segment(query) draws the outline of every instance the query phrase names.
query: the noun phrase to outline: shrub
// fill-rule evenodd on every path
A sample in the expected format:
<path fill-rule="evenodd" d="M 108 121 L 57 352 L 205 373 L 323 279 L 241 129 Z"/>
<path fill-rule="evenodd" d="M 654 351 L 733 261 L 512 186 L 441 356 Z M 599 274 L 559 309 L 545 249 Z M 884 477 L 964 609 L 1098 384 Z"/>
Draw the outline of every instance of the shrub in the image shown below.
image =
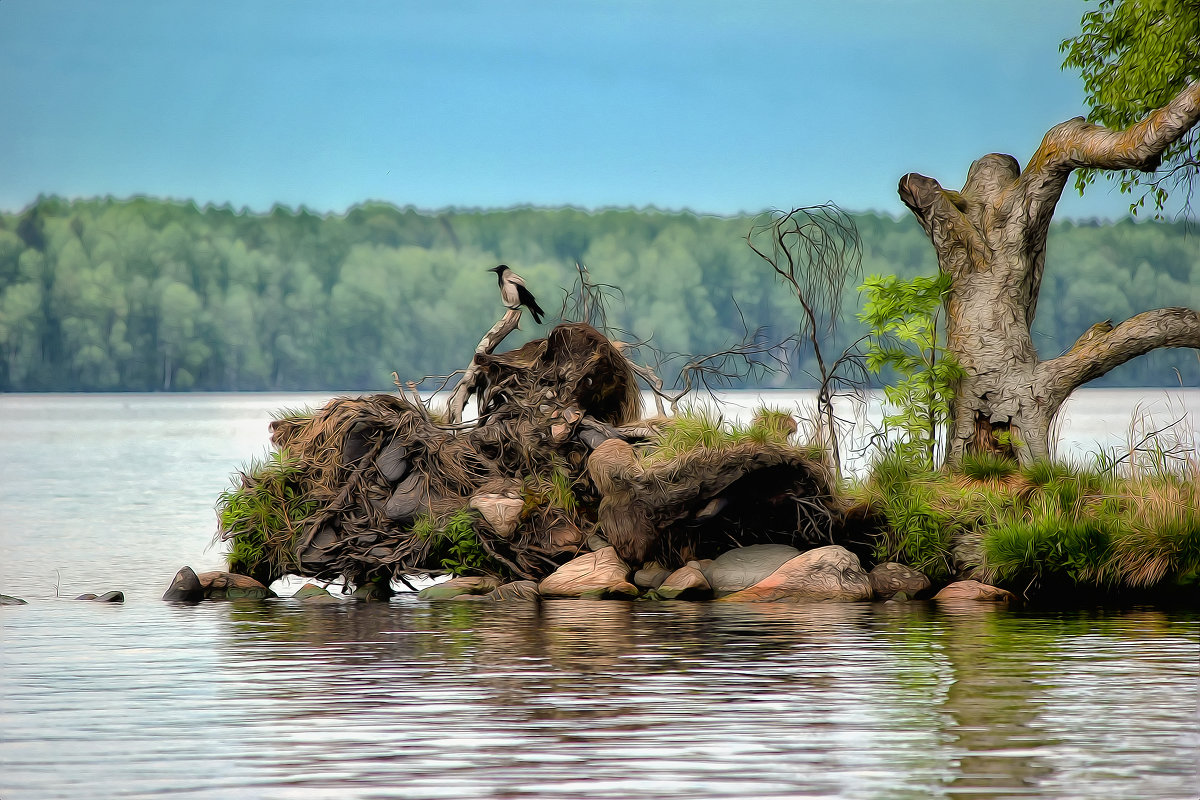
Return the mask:
<path fill-rule="evenodd" d="M 301 485 L 299 465 L 289 457 L 287 450 L 271 452 L 265 460 L 252 462 L 240 475 L 239 483 L 221 494 L 217 506 L 219 528 L 218 537 L 229 542 L 226 560 L 230 571 L 251 576 L 267 584 L 298 565 L 295 550 L 298 538 L 306 521 L 316 510 L 317 502 L 308 499 Z"/>

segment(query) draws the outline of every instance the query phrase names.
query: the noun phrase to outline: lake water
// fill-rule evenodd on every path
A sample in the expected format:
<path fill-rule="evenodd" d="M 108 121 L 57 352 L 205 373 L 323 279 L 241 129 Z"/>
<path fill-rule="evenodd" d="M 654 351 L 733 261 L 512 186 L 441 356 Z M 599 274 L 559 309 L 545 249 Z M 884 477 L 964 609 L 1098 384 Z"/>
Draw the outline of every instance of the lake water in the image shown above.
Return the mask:
<path fill-rule="evenodd" d="M 1017 797 L 1196 798 L 1200 781 L 1200 613 L 1139 608 L 1046 614 L 982 607 L 950 610 L 929 604 L 755 605 L 554 601 L 533 605 L 428 604 L 407 594 L 385 604 L 310 607 L 287 601 L 179 606 L 157 600 L 178 567 L 216 568 L 213 503 L 239 465 L 265 451 L 270 410 L 322 402 L 329 395 L 0 395 L 0 592 L 24 597 L 30 605 L 0 608 L 0 798 L 526 798 L 1013 798 Z M 1136 406 L 1162 420 L 1200 413 L 1200 391 L 1093 391 L 1075 397 L 1063 429 L 1067 453 L 1124 442 Z M 127 593 L 124 606 L 60 599 L 113 588 Z M 772 392 L 767 402 L 789 408 L 805 396 Z"/>

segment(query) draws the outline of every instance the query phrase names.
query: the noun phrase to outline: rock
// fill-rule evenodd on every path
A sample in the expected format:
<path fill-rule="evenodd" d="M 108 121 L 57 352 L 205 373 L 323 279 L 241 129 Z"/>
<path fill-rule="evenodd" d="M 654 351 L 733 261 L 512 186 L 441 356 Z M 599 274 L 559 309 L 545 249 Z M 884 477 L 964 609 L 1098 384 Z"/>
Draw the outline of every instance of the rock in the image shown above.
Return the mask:
<path fill-rule="evenodd" d="M 665 600 L 682 599 L 700 599 L 711 595 L 711 587 L 701 571 L 697 567 L 685 566 L 670 574 L 650 595 L 655 599 Z"/>
<path fill-rule="evenodd" d="M 408 472 L 407 448 L 398 437 L 384 448 L 377 457 L 375 464 L 381 475 L 389 484 L 400 480 Z"/>
<path fill-rule="evenodd" d="M 385 505 L 384 512 L 389 519 L 396 520 L 403 520 L 411 518 L 423 510 L 428 504 L 428 495 L 426 483 L 420 470 L 413 470 L 405 479 L 398 484 Z"/>
<path fill-rule="evenodd" d="M 370 435 L 371 429 L 368 423 L 360 421 L 355 423 L 345 437 L 342 450 L 342 465 L 348 467 L 352 466 L 371 449 Z"/>
<path fill-rule="evenodd" d="M 339 539 L 338 532 L 331 526 L 325 525 L 314 535 L 307 545 L 302 547 L 298 553 L 302 566 L 311 570 L 317 570 L 328 561 L 328 552 L 338 544 Z"/>
<path fill-rule="evenodd" d="M 572 550 L 576 549 L 585 542 L 586 537 L 581 530 L 573 524 L 564 520 L 550 530 L 549 535 L 551 547 L 556 551 Z"/>
<path fill-rule="evenodd" d="M 499 582 L 495 578 L 483 576 L 468 576 L 466 577 L 456 577 L 421 590 L 418 594 L 418 599 L 429 600 L 440 600 L 451 599 L 463 594 L 480 595 L 487 594 L 498 588 Z"/>
<path fill-rule="evenodd" d="M 839 545 L 827 545 L 803 553 L 787 561 L 766 578 L 746 589 L 724 597 L 725 601 L 746 602 L 793 601 L 830 601 L 851 602 L 871 599 L 873 593 L 868 575 L 862 568 L 857 556 Z"/>
<path fill-rule="evenodd" d="M 470 499 L 469 506 L 479 511 L 487 525 L 499 536 L 506 539 L 511 537 L 517 528 L 524 505 L 524 501 L 518 496 L 495 493 L 483 493 L 475 495 Z"/>
<path fill-rule="evenodd" d="M 124 603 L 125 599 L 123 593 L 124 592 L 113 590 L 93 598 L 94 602 L 109 603 Z"/>
<path fill-rule="evenodd" d="M 78 596 L 74 599 L 78 601 L 81 600 L 95 600 L 97 597 L 97 595 L 93 593 L 85 593 Z"/>
<path fill-rule="evenodd" d="M 701 571 L 717 598 L 750 587 L 768 577 L 784 563 L 800 554 L 800 550 L 787 545 L 763 544 L 733 549 L 723 554 Z"/>
<path fill-rule="evenodd" d="M 392 597 L 394 593 L 389 583 L 378 581 L 371 581 L 356 587 L 351 596 L 354 599 L 363 602 L 387 601 Z"/>
<path fill-rule="evenodd" d="M 693 560 L 686 562 L 685 566 L 692 567 L 703 572 L 713 563 L 714 559 L 703 559 L 699 560 Z"/>
<path fill-rule="evenodd" d="M 545 597 L 582 597 L 592 599 L 603 597 L 637 597 L 638 588 L 627 580 L 631 568 L 617 555 L 615 548 L 610 546 L 577 557 L 561 567 L 539 584 L 538 590 Z"/>
<path fill-rule="evenodd" d="M 23 605 L 27 604 L 27 601 L 16 597 L 0 594 L 0 606 L 8 606 Z"/>
<path fill-rule="evenodd" d="M 656 562 L 648 562 L 633 575 L 633 583 L 640 588 L 645 589 L 653 589 L 658 588 L 671 573 L 660 564 Z"/>
<path fill-rule="evenodd" d="M 162 597 L 163 601 L 190 602 L 197 602 L 204 599 L 204 588 L 195 572 L 189 567 L 185 566 L 177 572 L 168 588 Z"/>
<path fill-rule="evenodd" d="M 527 601 L 535 601 L 540 599 L 537 582 L 529 580 L 524 580 L 504 584 L 485 596 L 489 599 L 495 601 L 512 601 L 516 600 Z"/>
<path fill-rule="evenodd" d="M 887 600 L 900 593 L 905 595 L 905 599 L 909 599 L 930 588 L 931 584 L 929 580 L 923 573 L 896 562 L 885 562 L 874 567 L 869 574 L 870 583 L 877 598 Z"/>
<path fill-rule="evenodd" d="M 248 576 L 224 571 L 212 571 L 199 574 L 198 579 L 204 590 L 204 599 L 215 600 L 253 599 L 258 600 L 275 597 L 275 593 L 262 583 Z"/>
<path fill-rule="evenodd" d="M 939 601 L 972 601 L 1009 602 L 1014 600 L 1015 596 L 1006 590 L 973 580 L 965 580 L 949 584 L 938 592 L 933 599 Z"/>
<path fill-rule="evenodd" d="M 292 599 L 311 604 L 338 603 L 342 601 L 332 595 L 324 588 L 311 583 L 305 583 L 292 597 Z"/>
<path fill-rule="evenodd" d="M 592 534 L 587 538 L 586 543 L 587 548 L 593 552 L 596 552 L 607 548 L 611 546 L 607 540 L 598 534 Z"/>

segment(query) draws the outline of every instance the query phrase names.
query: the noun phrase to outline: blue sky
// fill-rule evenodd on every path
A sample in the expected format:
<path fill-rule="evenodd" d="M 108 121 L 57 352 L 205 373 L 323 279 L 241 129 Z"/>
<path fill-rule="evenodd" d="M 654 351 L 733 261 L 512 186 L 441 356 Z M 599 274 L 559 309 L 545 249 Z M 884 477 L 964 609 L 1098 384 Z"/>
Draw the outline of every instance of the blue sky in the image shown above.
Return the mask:
<path fill-rule="evenodd" d="M 266 210 L 275 202 L 333 212 L 370 198 L 423 208 L 549 205 L 658 207 L 724 214 L 833 201 L 848 209 L 903 213 L 895 191 L 900 175 L 917 170 L 958 188 L 972 159 L 991 151 L 1013 153 L 1023 164 L 1049 126 L 1086 111 L 1079 76 L 1060 70 L 1059 41 L 1075 33 L 1086 5 L 1078 0 L 635 1 L 382 2 L 270 0 L 164 2 L 0 0 L 0 209 L 19 210 L 42 193 L 81 196 L 148 194 Z M 1062 216 L 1122 217 L 1129 203 L 1106 183 L 1062 201 Z"/>

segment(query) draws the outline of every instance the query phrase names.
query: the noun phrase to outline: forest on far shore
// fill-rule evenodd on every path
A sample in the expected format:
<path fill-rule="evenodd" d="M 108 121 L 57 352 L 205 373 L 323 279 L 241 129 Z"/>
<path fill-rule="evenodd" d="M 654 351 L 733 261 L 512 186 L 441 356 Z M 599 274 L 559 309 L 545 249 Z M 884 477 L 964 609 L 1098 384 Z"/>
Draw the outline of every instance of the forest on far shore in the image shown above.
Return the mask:
<path fill-rule="evenodd" d="M 622 289 L 609 305 L 608 323 L 669 353 L 699 354 L 721 350 L 744 335 L 743 321 L 781 338 L 797 330 L 800 306 L 744 241 L 756 219 L 641 210 L 536 209 L 423 211 L 367 202 L 339 215 L 278 207 L 265 215 L 156 199 L 68 201 L 50 196 L 17 214 L 0 214 L 0 391 L 389 390 L 393 371 L 408 380 L 464 368 L 479 338 L 503 312 L 491 267 L 506 262 L 522 275 L 550 317 L 542 328 L 525 315 L 521 341 L 541 335 L 554 323 L 578 262 L 587 266 L 593 280 Z M 1052 230 L 1033 340 L 1044 358 L 1066 351 L 1092 324 L 1162 306 L 1200 307 L 1200 240 L 1193 224 L 1125 221 L 1112 224 L 1056 222 Z M 933 249 L 913 218 L 856 213 L 864 274 L 933 275 L 936 263 Z M 1135 359 L 1093 384 L 1107 386 L 1200 385 L 1200 361 L 1193 350 L 1164 350 Z M 851 285 L 843 298 L 843 320 L 828 355 L 866 332 L 855 316 L 861 299 Z M 763 375 L 755 385 L 807 387 L 810 353 L 800 350 L 788 375 Z"/>

